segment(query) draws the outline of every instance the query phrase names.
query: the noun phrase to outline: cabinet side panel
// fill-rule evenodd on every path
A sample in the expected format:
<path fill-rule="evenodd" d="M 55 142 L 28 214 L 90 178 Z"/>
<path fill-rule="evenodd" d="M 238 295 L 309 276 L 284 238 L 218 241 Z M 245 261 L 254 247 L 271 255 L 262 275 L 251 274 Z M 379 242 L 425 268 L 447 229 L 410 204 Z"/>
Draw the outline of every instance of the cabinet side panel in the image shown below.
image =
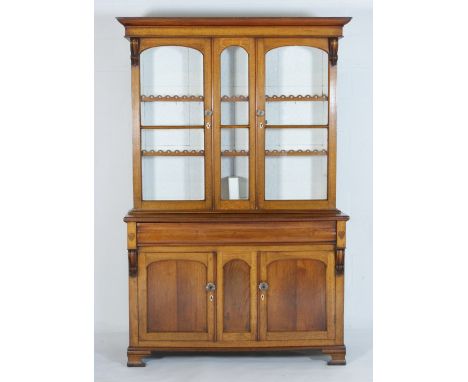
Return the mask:
<path fill-rule="evenodd" d="M 224 297 L 223 327 L 224 332 L 250 332 L 250 268 L 248 264 L 241 260 L 232 260 L 223 266 L 224 289 Z"/>

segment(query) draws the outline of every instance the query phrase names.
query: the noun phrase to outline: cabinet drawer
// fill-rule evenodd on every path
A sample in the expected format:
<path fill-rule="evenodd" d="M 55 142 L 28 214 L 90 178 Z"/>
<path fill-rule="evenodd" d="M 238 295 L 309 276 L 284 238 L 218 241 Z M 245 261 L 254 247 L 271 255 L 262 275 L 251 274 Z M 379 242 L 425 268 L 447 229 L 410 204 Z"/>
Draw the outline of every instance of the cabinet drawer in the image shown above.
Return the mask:
<path fill-rule="evenodd" d="M 178 244 L 225 243 L 309 243 L 313 242 L 332 243 L 336 241 L 336 221 L 316 221 L 314 222 L 296 222 L 238 223 L 138 223 L 137 228 L 137 236 L 138 244 Z"/>

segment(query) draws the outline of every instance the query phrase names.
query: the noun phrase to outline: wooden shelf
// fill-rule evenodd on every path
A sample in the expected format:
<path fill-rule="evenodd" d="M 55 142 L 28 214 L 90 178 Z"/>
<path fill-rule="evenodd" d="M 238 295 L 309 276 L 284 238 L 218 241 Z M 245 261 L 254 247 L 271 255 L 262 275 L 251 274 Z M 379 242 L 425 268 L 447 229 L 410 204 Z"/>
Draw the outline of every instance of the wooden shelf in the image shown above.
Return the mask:
<path fill-rule="evenodd" d="M 328 155 L 327 150 L 265 150 L 265 156 L 324 156 Z"/>
<path fill-rule="evenodd" d="M 288 128 L 286 129 L 293 128 L 299 128 L 303 129 L 308 128 L 323 128 L 328 129 L 329 126 L 327 125 L 265 125 L 265 128 Z"/>
<path fill-rule="evenodd" d="M 141 153 L 142 156 L 204 156 L 204 150 L 181 150 L 183 151 L 177 150 L 142 150 Z"/>
<path fill-rule="evenodd" d="M 201 102 L 205 101 L 203 96 L 188 95 L 176 96 L 164 95 L 166 96 L 158 95 L 142 95 L 140 99 L 141 99 L 141 102 Z"/>
<path fill-rule="evenodd" d="M 250 97 L 241 95 L 237 96 L 229 96 L 225 95 L 221 97 L 221 102 L 245 102 L 249 100 L 249 98 Z"/>
<path fill-rule="evenodd" d="M 226 150 L 221 152 L 221 156 L 231 157 L 242 156 L 249 156 L 249 152 L 245 150 L 238 150 L 240 151 L 232 150 Z"/>
<path fill-rule="evenodd" d="M 181 126 L 176 126 L 172 125 L 170 126 L 140 126 L 140 129 L 203 129 L 206 127 L 202 125 L 185 126 L 187 125 Z"/>
<path fill-rule="evenodd" d="M 265 101 L 268 102 L 274 102 L 295 101 L 305 101 L 310 102 L 317 101 L 315 102 L 324 101 L 328 101 L 328 97 L 324 95 L 270 95 L 272 96 L 266 95 L 265 97 Z"/>

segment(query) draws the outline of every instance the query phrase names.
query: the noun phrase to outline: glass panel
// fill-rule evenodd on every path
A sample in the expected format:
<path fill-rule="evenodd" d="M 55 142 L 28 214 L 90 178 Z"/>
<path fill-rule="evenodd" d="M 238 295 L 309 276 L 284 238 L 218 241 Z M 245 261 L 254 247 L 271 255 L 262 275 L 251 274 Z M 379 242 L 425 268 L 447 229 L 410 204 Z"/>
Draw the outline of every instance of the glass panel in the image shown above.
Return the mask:
<path fill-rule="evenodd" d="M 204 122 L 203 110 L 204 106 L 202 102 L 141 102 L 141 120 L 143 126 L 203 126 Z"/>
<path fill-rule="evenodd" d="M 141 95 L 179 95 L 203 95 L 203 56 L 201 52 L 192 48 L 177 46 L 163 46 L 147 49 L 142 52 L 140 57 Z"/>
<path fill-rule="evenodd" d="M 327 198 L 327 156 L 267 156 L 265 159 L 265 200 L 322 200 Z"/>
<path fill-rule="evenodd" d="M 155 130 L 142 130 L 142 150 L 150 151 L 151 150 L 195 150 L 199 151 L 204 149 L 204 129 L 157 129 Z"/>
<path fill-rule="evenodd" d="M 328 57 L 327 53 L 317 48 L 300 46 L 287 46 L 270 50 L 266 55 L 265 93 L 266 97 L 265 117 L 267 125 L 326 125 L 328 121 Z M 290 99 L 287 101 L 278 101 L 278 98 Z M 309 98 L 316 98 L 314 101 Z"/>
<path fill-rule="evenodd" d="M 249 193 L 248 189 L 249 165 L 249 156 L 243 156 L 233 157 L 223 156 L 221 159 L 221 199 L 226 200 L 231 200 L 248 199 Z"/>
<path fill-rule="evenodd" d="M 221 128 L 221 151 L 239 151 L 243 150 L 249 152 L 249 128 Z"/>
<path fill-rule="evenodd" d="M 327 150 L 327 129 L 323 128 L 271 128 L 265 130 L 265 150 Z"/>
<path fill-rule="evenodd" d="M 204 157 L 178 156 L 148 156 L 142 158 L 143 200 L 204 200 Z"/>
<path fill-rule="evenodd" d="M 226 48 L 225 48 L 221 54 L 221 96 L 248 96 L 248 54 L 243 47 L 235 46 L 231 46 Z"/>
<path fill-rule="evenodd" d="M 311 102 L 307 101 L 291 102 L 287 102 L 266 102 L 265 106 L 266 124 L 269 125 L 328 125 L 328 101 L 315 101 Z"/>
<path fill-rule="evenodd" d="M 221 55 L 221 125 L 247 125 L 249 122 L 249 109 L 248 96 L 249 89 L 248 54 L 244 48 L 237 46 L 231 46 L 224 49 Z"/>
<path fill-rule="evenodd" d="M 249 102 L 221 102 L 221 125 L 249 125 Z"/>

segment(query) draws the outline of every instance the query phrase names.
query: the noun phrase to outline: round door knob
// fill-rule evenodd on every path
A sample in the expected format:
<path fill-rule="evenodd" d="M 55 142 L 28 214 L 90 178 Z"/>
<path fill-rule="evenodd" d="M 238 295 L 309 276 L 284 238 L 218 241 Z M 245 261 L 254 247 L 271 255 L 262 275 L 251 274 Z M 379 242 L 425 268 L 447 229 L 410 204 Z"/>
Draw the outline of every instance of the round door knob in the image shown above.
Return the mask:
<path fill-rule="evenodd" d="M 267 282 L 261 282 L 259 285 L 259 289 L 264 292 L 265 291 L 269 288 L 269 286 Z"/>
<path fill-rule="evenodd" d="M 210 282 L 206 284 L 206 290 L 210 292 L 214 291 L 216 288 L 215 284 Z"/>

